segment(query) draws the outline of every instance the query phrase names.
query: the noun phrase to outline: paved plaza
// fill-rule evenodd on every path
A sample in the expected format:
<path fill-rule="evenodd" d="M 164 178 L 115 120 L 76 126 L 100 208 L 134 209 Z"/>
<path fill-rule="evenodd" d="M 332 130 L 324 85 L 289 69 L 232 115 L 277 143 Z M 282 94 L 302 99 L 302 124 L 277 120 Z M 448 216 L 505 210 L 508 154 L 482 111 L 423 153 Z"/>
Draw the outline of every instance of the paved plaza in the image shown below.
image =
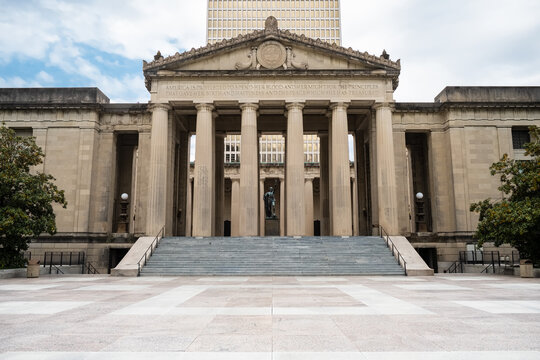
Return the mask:
<path fill-rule="evenodd" d="M 523 279 L 515 277 L 454 275 L 429 277 L 159 277 L 119 278 L 104 276 L 72 276 L 10 279 L 0 280 L 0 359 L 179 359 L 282 360 L 403 359 L 442 360 L 513 359 L 517 360 L 540 359 L 540 279 Z"/>

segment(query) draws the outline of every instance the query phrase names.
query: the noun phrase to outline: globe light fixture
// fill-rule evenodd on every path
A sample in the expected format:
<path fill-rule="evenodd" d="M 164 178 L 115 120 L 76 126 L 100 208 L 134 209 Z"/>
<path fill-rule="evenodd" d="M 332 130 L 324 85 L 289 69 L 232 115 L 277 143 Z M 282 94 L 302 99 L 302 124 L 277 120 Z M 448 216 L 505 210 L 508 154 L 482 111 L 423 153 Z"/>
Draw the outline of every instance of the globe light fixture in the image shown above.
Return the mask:
<path fill-rule="evenodd" d="M 424 195 L 422 192 L 419 192 L 415 195 L 418 200 L 419 200 L 423 199 Z"/>
<path fill-rule="evenodd" d="M 121 195 L 121 199 L 125 201 L 128 200 L 129 196 L 127 193 L 122 193 Z"/>

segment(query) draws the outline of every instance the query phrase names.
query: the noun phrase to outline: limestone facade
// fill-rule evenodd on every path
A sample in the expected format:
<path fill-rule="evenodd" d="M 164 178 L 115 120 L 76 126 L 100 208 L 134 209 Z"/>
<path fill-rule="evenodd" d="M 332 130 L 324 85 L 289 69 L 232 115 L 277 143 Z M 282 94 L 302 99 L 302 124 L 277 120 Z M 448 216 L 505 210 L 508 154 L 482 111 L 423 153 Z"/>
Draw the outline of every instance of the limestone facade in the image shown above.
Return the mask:
<path fill-rule="evenodd" d="M 154 235 L 164 226 L 166 235 L 205 237 L 226 234 L 248 236 L 265 235 L 262 196 L 270 186 L 274 187 L 281 235 L 296 236 L 314 234 L 314 221 L 319 223 L 319 235 L 364 235 L 377 233 L 379 224 L 391 235 L 406 235 L 416 247 L 437 248 L 438 262 L 454 261 L 459 250 L 465 250 L 477 223 L 477 216 L 469 211 L 470 203 L 489 197 L 500 197 L 497 180 L 489 174 L 488 166 L 506 153 L 513 157 L 512 131 L 540 124 L 540 88 L 447 87 L 430 103 L 395 103 L 392 95 L 398 84 L 400 64 L 383 55 L 379 57 L 314 40 L 277 29 L 266 29 L 166 58 L 160 57 L 142 65 L 151 99 L 149 104 L 113 104 L 97 89 L 0 89 L 0 121 L 17 130 L 29 129 L 46 154 L 44 164 L 36 169 L 52 174 L 66 194 L 68 209 L 56 208 L 58 235 L 35 241 L 33 249 L 46 243 L 63 248 L 82 243 L 105 249 L 131 244 L 123 235 L 117 235 L 121 193 L 129 193 L 127 232 L 133 237 Z M 286 160 L 283 168 L 259 164 L 258 137 L 262 134 L 284 134 Z M 223 166 L 223 139 L 228 133 L 242 134 L 240 166 Z M 303 134 L 317 134 L 320 139 L 320 167 L 304 165 Z M 354 161 L 349 163 L 348 134 L 354 136 Z M 195 163 L 190 165 L 191 135 L 196 135 Z M 100 259 L 98 266 L 107 270 L 107 260 Z"/>

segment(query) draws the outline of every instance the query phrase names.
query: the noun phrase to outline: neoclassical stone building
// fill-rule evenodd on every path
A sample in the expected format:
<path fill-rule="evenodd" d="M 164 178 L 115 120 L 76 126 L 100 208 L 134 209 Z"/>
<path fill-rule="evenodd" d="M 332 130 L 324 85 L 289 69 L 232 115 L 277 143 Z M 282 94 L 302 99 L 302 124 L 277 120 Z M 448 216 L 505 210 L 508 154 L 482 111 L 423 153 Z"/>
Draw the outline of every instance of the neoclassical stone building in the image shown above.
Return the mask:
<path fill-rule="evenodd" d="M 22 133 L 34 135 L 47 156 L 39 170 L 55 175 L 58 185 L 66 191 L 68 209 L 56 209 L 59 233 L 33 242 L 32 251 L 83 249 L 103 272 L 115 264 L 116 248 L 130 248 L 130 237 L 156 234 L 164 225 L 166 235 L 206 237 L 229 234 L 244 236 L 266 235 L 276 227 L 265 219 L 262 198 L 270 186 L 276 187 L 278 224 L 281 235 L 298 236 L 313 234 L 313 222 L 318 220 L 320 235 L 345 236 L 371 234 L 379 224 L 391 234 L 407 236 L 416 248 L 432 248 L 433 260 L 452 262 L 470 241 L 478 218 L 468 210 L 470 203 L 488 197 L 499 198 L 497 179 L 490 176 L 488 166 L 506 153 L 518 157 L 529 125 L 540 125 L 540 87 L 447 87 L 430 103 L 396 103 L 392 96 L 399 83 L 400 62 L 391 60 L 387 54 L 376 56 L 326 43 L 278 29 L 275 19 L 268 19 L 265 29 L 164 58 L 158 53 L 153 61 L 142 63 L 146 85 L 152 97 L 148 104 L 113 104 L 96 88 L 32 89 L 0 89 L 0 121 Z M 265 133 L 285 135 L 285 161 L 283 173 L 259 163 L 258 138 Z M 241 135 L 240 165 L 224 167 L 224 136 L 232 133 Z M 305 166 L 303 134 L 316 134 L 320 141 L 320 166 Z M 128 193 L 128 221 L 121 223 L 121 193 Z M 196 134 L 195 162 L 190 164 L 190 139 Z M 349 162 L 348 135 L 354 138 L 354 162 Z"/>

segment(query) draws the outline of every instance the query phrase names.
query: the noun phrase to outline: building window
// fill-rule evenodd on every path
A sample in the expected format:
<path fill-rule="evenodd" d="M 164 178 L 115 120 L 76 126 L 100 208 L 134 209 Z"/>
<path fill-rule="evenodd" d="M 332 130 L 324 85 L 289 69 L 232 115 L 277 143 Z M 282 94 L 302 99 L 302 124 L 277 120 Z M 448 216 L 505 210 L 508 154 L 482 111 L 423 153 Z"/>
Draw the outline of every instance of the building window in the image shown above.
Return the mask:
<path fill-rule="evenodd" d="M 516 150 L 520 149 L 524 149 L 524 144 L 529 143 L 530 141 L 530 135 L 528 130 L 524 129 L 512 129 L 512 137 L 513 149 Z"/>
<path fill-rule="evenodd" d="M 31 128 L 13 128 L 11 129 L 15 131 L 15 135 L 19 137 L 32 137 L 33 135 L 33 129 Z"/>

